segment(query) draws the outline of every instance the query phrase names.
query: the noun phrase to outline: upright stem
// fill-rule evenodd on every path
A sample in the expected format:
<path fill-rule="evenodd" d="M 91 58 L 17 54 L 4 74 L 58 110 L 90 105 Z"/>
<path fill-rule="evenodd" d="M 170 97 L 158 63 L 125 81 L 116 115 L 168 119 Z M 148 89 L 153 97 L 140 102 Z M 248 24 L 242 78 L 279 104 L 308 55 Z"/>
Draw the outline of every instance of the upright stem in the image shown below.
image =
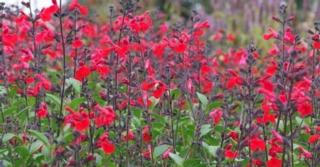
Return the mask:
<path fill-rule="evenodd" d="M 78 57 L 78 50 L 76 47 L 74 50 L 75 54 L 74 61 L 74 66 L 73 75 L 75 78 L 76 69 L 77 71 Z M 75 10 L 75 16 L 74 20 L 75 18 L 74 24 L 75 28 L 74 26 L 74 32 L 75 30 L 74 35 L 74 40 L 78 39 L 77 38 L 77 21 L 78 17 L 77 19 L 78 12 L 79 11 Z"/>
<path fill-rule="evenodd" d="M 282 53 L 280 63 L 280 76 L 279 80 L 280 78 L 280 83 L 283 84 L 284 82 L 284 71 L 283 67 L 284 69 L 285 55 L 285 40 L 284 42 L 285 34 L 286 18 L 287 17 L 283 16 L 282 25 L 282 35 L 281 39 L 282 45 Z M 282 110 L 281 109 L 277 118 L 276 128 L 276 132 L 278 130 L 282 114 Z M 279 96 L 279 91 L 277 93 Z"/>
<path fill-rule="evenodd" d="M 126 147 L 127 153 L 126 162 L 127 166 L 129 166 L 129 162 L 130 158 L 129 157 L 130 153 L 129 146 L 129 139 L 128 141 L 129 134 L 129 129 L 131 117 L 131 102 L 130 104 L 131 100 L 131 75 L 132 67 L 131 62 L 132 64 L 132 59 L 131 54 L 129 54 L 128 69 L 129 67 L 128 72 L 128 85 L 127 89 L 128 103 L 127 111 L 126 128 Z"/>
<path fill-rule="evenodd" d="M 40 74 L 40 61 L 38 53 L 38 48 L 36 41 L 36 18 L 32 18 L 34 17 L 33 15 L 31 6 L 29 6 L 29 9 L 32 26 L 32 34 L 33 50 L 33 54 L 35 58 L 35 69 L 37 74 Z M 34 113 L 35 113 L 34 122 L 34 124 L 38 126 L 36 113 L 39 107 L 40 103 L 40 99 L 42 95 L 40 94 L 43 94 L 42 89 L 41 87 L 40 90 L 38 94 L 36 96 L 36 101 Z M 29 2 L 31 5 L 30 1 Z"/>
<path fill-rule="evenodd" d="M 63 110 L 64 100 L 65 92 L 66 74 L 66 52 L 65 39 L 63 31 L 63 21 L 62 4 L 62 0 L 60 0 L 59 17 L 60 34 L 61 40 L 62 53 L 63 59 L 62 83 L 62 86 L 60 92 L 60 101 L 59 118 L 59 125 L 61 122 L 61 120 L 63 116 Z M 60 126 L 58 129 L 58 137 L 60 133 Z"/>

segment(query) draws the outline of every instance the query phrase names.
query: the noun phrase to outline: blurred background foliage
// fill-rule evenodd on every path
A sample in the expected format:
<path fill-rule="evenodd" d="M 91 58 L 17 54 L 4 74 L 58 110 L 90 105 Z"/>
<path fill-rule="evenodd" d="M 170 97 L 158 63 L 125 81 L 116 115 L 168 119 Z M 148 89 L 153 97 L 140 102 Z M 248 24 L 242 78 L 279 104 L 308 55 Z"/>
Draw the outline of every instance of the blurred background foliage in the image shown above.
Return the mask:
<path fill-rule="evenodd" d="M 166 19 L 172 22 L 183 21 L 187 20 L 191 15 L 193 10 L 198 12 L 202 17 L 210 22 L 214 31 L 224 30 L 225 32 L 235 34 L 237 43 L 246 43 L 250 40 L 253 39 L 260 44 L 262 39 L 262 35 L 269 27 L 278 28 L 272 20 L 272 16 L 278 16 L 278 9 L 281 0 L 140 0 L 142 10 L 140 11 L 146 10 L 159 12 L 165 14 Z M 307 30 L 313 28 L 313 22 L 320 19 L 320 0 L 287 0 L 288 6 L 288 14 L 296 16 L 296 20 L 293 26 L 294 31 L 301 33 L 302 37 L 306 34 Z M 118 8 L 117 0 L 79 0 L 83 3 L 88 5 L 92 13 L 97 15 L 99 20 L 102 21 L 107 18 L 109 6 L 114 6 Z"/>

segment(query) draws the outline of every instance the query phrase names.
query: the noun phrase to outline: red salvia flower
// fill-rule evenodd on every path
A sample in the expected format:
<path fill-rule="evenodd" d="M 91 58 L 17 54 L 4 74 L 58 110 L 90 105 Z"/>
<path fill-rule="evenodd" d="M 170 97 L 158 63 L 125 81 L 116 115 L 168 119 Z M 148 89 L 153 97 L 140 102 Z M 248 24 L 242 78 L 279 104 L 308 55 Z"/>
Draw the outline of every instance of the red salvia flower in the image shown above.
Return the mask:
<path fill-rule="evenodd" d="M 261 151 L 265 150 L 266 146 L 265 148 L 265 142 L 261 139 L 257 138 L 259 137 L 255 137 L 249 140 L 249 146 L 251 150 L 255 152 L 256 151 Z"/>
<path fill-rule="evenodd" d="M 269 161 L 268 159 L 267 166 L 268 167 L 282 167 L 282 160 L 272 157 Z"/>
<path fill-rule="evenodd" d="M 91 73 L 91 71 L 89 67 L 85 65 L 83 65 L 76 71 L 75 75 L 75 79 L 80 80 L 78 81 L 82 81 L 88 77 Z"/>
<path fill-rule="evenodd" d="M 320 142 L 320 135 L 318 134 L 313 134 L 315 135 L 311 135 L 308 140 L 309 143 L 312 144 L 316 144 L 319 140 Z"/>
<path fill-rule="evenodd" d="M 88 129 L 90 124 L 90 119 L 88 114 L 80 109 L 80 111 L 79 112 L 75 112 L 74 110 L 69 107 L 66 107 L 66 111 L 67 109 L 70 113 L 69 115 L 65 116 L 65 124 L 71 124 L 72 127 L 76 130 L 80 132 L 84 131 Z"/>
<path fill-rule="evenodd" d="M 47 8 L 45 8 L 40 12 L 39 17 L 40 17 L 42 21 L 50 21 L 54 13 L 55 14 L 59 9 L 59 7 L 58 6 L 54 4 L 54 5 L 51 6 Z"/>
<path fill-rule="evenodd" d="M 312 106 L 311 102 L 307 101 L 303 101 L 305 102 L 299 103 L 297 105 L 297 110 L 301 117 L 303 117 L 310 116 L 313 112 Z"/>
<path fill-rule="evenodd" d="M 278 33 L 274 30 L 271 28 L 269 28 L 268 31 L 268 33 L 264 34 L 263 37 L 265 40 L 268 40 L 272 38 L 276 38 L 278 35 Z"/>
<path fill-rule="evenodd" d="M 98 147 L 99 147 L 103 150 L 105 154 L 109 155 L 115 152 L 116 148 L 114 144 L 109 140 L 108 134 L 107 132 L 103 134 L 102 134 L 98 140 L 97 143 Z"/>
<path fill-rule="evenodd" d="M 218 108 L 220 109 L 216 109 L 212 111 L 211 111 L 209 115 L 210 117 L 213 121 L 215 125 L 219 123 L 222 117 L 223 113 L 222 109 Z"/>
<path fill-rule="evenodd" d="M 37 117 L 41 119 L 46 118 L 48 115 L 47 104 L 44 102 L 43 101 L 40 105 L 38 110 L 37 111 Z"/>
<path fill-rule="evenodd" d="M 81 5 L 78 1 L 79 0 L 72 0 L 69 5 L 69 10 L 71 10 L 78 9 L 80 13 L 81 14 L 85 16 L 87 16 L 89 12 L 88 8 L 85 6 Z"/>
<path fill-rule="evenodd" d="M 96 105 L 95 108 L 94 108 L 97 114 L 95 114 L 95 124 L 97 127 L 108 126 L 114 121 L 116 117 L 115 113 L 112 108 L 113 107 L 101 107 L 100 105 Z"/>
<path fill-rule="evenodd" d="M 148 126 L 145 126 L 142 131 L 142 140 L 146 143 L 150 143 L 152 141 L 152 137 Z"/>

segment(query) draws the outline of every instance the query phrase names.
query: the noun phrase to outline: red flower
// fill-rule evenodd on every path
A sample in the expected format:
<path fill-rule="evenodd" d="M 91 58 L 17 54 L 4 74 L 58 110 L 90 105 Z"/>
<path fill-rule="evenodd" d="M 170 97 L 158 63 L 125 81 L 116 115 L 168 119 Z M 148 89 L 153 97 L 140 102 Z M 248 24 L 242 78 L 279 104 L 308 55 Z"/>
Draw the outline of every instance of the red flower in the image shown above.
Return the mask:
<path fill-rule="evenodd" d="M 320 49 L 320 41 L 314 41 L 313 44 L 313 48 L 316 49 Z"/>
<path fill-rule="evenodd" d="M 3 34 L 2 41 L 3 39 L 3 44 L 6 46 L 14 46 L 16 44 L 18 40 L 18 36 L 15 34 L 9 34 L 4 32 Z"/>
<path fill-rule="evenodd" d="M 320 135 L 318 134 L 314 134 L 316 135 L 311 135 L 308 140 L 308 141 L 310 144 L 314 144 L 318 142 L 320 139 Z"/>
<path fill-rule="evenodd" d="M 231 42 L 234 42 L 236 38 L 235 37 L 233 34 L 229 33 L 227 36 L 227 40 Z"/>
<path fill-rule="evenodd" d="M 89 115 L 85 112 L 80 110 L 79 112 L 76 112 L 71 109 L 72 108 L 67 107 L 66 110 L 67 110 L 71 113 L 65 117 L 65 124 L 66 124 L 70 123 L 73 128 L 74 126 L 75 130 L 80 131 L 78 132 L 84 131 L 88 129 L 90 124 L 90 120 Z"/>
<path fill-rule="evenodd" d="M 229 149 L 225 150 L 225 157 L 229 159 L 235 159 L 237 157 L 238 153 L 235 151 L 230 150 L 232 149 Z"/>
<path fill-rule="evenodd" d="M 274 38 L 278 36 L 278 33 L 274 30 L 271 28 L 269 28 L 268 31 L 268 33 L 264 34 L 263 37 L 265 40 L 270 40 L 268 39 Z"/>
<path fill-rule="evenodd" d="M 131 129 L 130 131 L 129 129 L 128 134 L 127 133 L 123 134 L 122 139 L 124 141 L 133 141 L 135 137 L 134 133 L 133 133 Z"/>
<path fill-rule="evenodd" d="M 301 146 L 299 146 L 298 149 L 300 151 L 299 158 L 303 157 L 303 158 L 307 159 L 311 159 L 312 157 L 312 153 L 308 151 Z"/>
<path fill-rule="evenodd" d="M 90 68 L 85 65 L 81 66 L 76 72 L 75 75 L 75 79 L 80 80 L 78 81 L 83 81 L 85 79 L 89 76 L 91 72 Z"/>
<path fill-rule="evenodd" d="M 81 48 L 83 46 L 83 42 L 79 39 L 77 39 L 73 41 L 72 44 L 73 48 Z"/>
<path fill-rule="evenodd" d="M 287 28 L 284 36 L 284 40 L 288 42 L 293 43 L 295 40 L 295 35 L 293 34 L 291 29 L 289 28 Z"/>
<path fill-rule="evenodd" d="M 298 103 L 297 106 L 297 110 L 301 117 L 304 117 L 309 116 L 313 113 L 312 104 L 308 101 L 307 100 L 301 103 Z"/>
<path fill-rule="evenodd" d="M 101 147 L 103 150 L 105 154 L 111 154 L 115 151 L 115 147 L 112 143 L 107 140 L 101 143 Z"/>
<path fill-rule="evenodd" d="M 37 109 L 37 114 L 38 118 L 42 119 L 47 117 L 48 114 L 47 105 L 45 102 L 42 102 L 40 105 L 38 111 Z"/>
<path fill-rule="evenodd" d="M 238 132 L 234 131 L 230 131 L 228 135 L 234 140 L 238 140 L 239 136 Z"/>
<path fill-rule="evenodd" d="M 215 33 L 214 35 L 212 35 L 211 39 L 212 37 L 212 40 L 216 41 L 220 41 L 222 39 L 223 35 L 221 32 L 219 32 Z"/>
<path fill-rule="evenodd" d="M 47 8 L 45 8 L 40 12 L 39 17 L 44 21 L 50 21 L 53 14 L 55 14 L 59 9 L 60 8 L 56 5 L 53 5 Z"/>
<path fill-rule="evenodd" d="M 273 157 L 273 159 L 272 157 L 269 161 L 268 159 L 267 166 L 268 167 L 282 167 L 282 161 L 278 159 Z"/>
<path fill-rule="evenodd" d="M 104 108 L 99 105 L 96 105 L 95 108 L 97 114 L 95 116 L 95 123 L 98 128 L 104 126 L 108 126 L 115 120 L 116 116 L 116 115 L 112 108 L 110 107 L 106 107 Z"/>
<path fill-rule="evenodd" d="M 145 126 L 142 131 L 142 140 L 146 143 L 148 143 L 152 141 L 152 137 L 150 133 L 149 127 L 147 126 Z"/>
<path fill-rule="evenodd" d="M 280 52 L 279 48 L 275 45 L 270 49 L 269 48 L 268 54 L 272 55 L 270 56 L 275 56 L 279 54 Z"/>
<path fill-rule="evenodd" d="M 157 87 L 155 91 L 154 90 L 153 95 L 155 98 L 159 98 L 166 92 L 167 88 L 166 85 L 161 82 L 159 82 Z"/>
<path fill-rule="evenodd" d="M 69 10 L 71 10 L 78 9 L 80 13 L 81 14 L 85 16 L 87 16 L 89 12 L 89 11 L 87 7 L 82 5 L 77 1 L 79 0 L 72 0 L 69 6 Z"/>
<path fill-rule="evenodd" d="M 179 39 L 174 38 L 169 41 L 169 45 L 171 48 L 173 50 L 177 53 L 183 53 L 187 48 L 187 46 L 185 42 Z"/>
<path fill-rule="evenodd" d="M 135 32 L 144 32 L 148 30 L 152 25 L 152 20 L 148 12 L 145 12 L 145 13 L 139 16 L 134 17 L 130 22 L 129 25 L 131 29 Z"/>
<path fill-rule="evenodd" d="M 242 83 L 242 79 L 238 76 L 233 76 L 227 80 L 226 87 L 228 90 L 232 89 L 236 86 L 241 84 Z"/>
<path fill-rule="evenodd" d="M 254 138 L 249 140 L 249 146 L 251 150 L 255 152 L 256 151 L 261 151 L 265 150 L 265 142 L 263 140 L 256 137 Z"/>
<path fill-rule="evenodd" d="M 109 74 L 111 70 L 109 66 L 100 64 L 96 66 L 95 65 L 95 70 L 99 73 L 101 77 L 104 77 Z"/>
<path fill-rule="evenodd" d="M 99 139 L 98 138 L 97 144 L 104 152 L 104 153 L 108 155 L 113 153 L 114 151 L 115 153 L 116 147 L 115 148 L 114 144 L 111 143 L 108 137 L 108 133 L 107 132 L 103 134 L 102 134 Z"/>
<path fill-rule="evenodd" d="M 214 124 L 218 124 L 220 121 L 222 117 L 223 113 L 222 109 L 218 108 L 220 109 L 216 109 L 210 112 L 209 116 L 210 116 L 214 123 Z"/>
<path fill-rule="evenodd" d="M 142 156 L 146 159 L 151 159 L 151 154 L 152 150 L 151 149 L 151 145 L 148 145 L 148 148 L 142 152 Z"/>

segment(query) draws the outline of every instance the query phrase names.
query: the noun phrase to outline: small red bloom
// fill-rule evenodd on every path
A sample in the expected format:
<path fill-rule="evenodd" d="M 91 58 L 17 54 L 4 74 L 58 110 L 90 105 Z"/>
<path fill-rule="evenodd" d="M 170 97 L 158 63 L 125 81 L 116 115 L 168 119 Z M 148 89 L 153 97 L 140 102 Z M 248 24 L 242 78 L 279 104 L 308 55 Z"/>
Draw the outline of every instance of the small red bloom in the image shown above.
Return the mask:
<path fill-rule="evenodd" d="M 305 102 L 299 103 L 297 105 L 297 110 L 301 117 L 303 117 L 310 116 L 313 112 L 312 106 L 311 102 L 307 101 L 303 101 Z"/>
<path fill-rule="evenodd" d="M 232 89 L 236 86 L 241 84 L 242 83 L 242 79 L 238 76 L 233 76 L 227 80 L 226 87 L 228 90 Z"/>
<path fill-rule="evenodd" d="M 100 105 L 96 105 L 94 109 L 95 109 L 97 114 L 95 116 L 95 123 L 97 127 L 108 126 L 115 120 L 116 116 L 116 114 L 115 113 L 111 107 L 101 107 Z"/>
<path fill-rule="evenodd" d="M 220 121 L 222 117 L 223 113 L 222 109 L 218 108 L 220 109 L 216 109 L 212 111 L 211 111 L 209 115 L 212 120 L 213 120 L 214 124 L 218 124 Z"/>
<path fill-rule="evenodd" d="M 53 5 L 47 8 L 45 8 L 40 12 L 39 16 L 42 20 L 43 21 L 50 21 L 53 14 L 55 14 L 59 9 L 60 8 L 56 5 Z"/>
<path fill-rule="evenodd" d="M 261 151 L 265 150 L 265 142 L 263 140 L 256 137 L 254 138 L 249 140 L 249 146 L 251 150 L 255 152 L 256 151 Z"/>
<path fill-rule="evenodd" d="M 104 152 L 104 153 L 108 155 L 113 153 L 113 151 L 114 153 L 116 149 L 115 145 L 109 140 L 109 137 L 107 131 L 106 133 L 102 134 L 99 138 L 97 142 L 97 144 Z"/>
<path fill-rule="evenodd" d="M 161 82 L 160 81 L 156 89 L 153 93 L 153 96 L 158 99 L 158 98 L 162 97 L 164 93 L 165 93 L 167 89 L 166 85 Z"/>
<path fill-rule="evenodd" d="M 237 157 L 238 153 L 235 151 L 230 150 L 232 149 L 229 149 L 225 150 L 225 157 L 229 159 L 235 159 Z"/>
<path fill-rule="evenodd" d="M 320 49 L 320 41 L 313 41 L 313 48 L 316 49 Z"/>
<path fill-rule="evenodd" d="M 91 72 L 90 68 L 85 65 L 81 66 L 76 72 L 75 75 L 75 79 L 80 80 L 78 81 L 83 81 L 85 79 L 89 76 Z"/>
<path fill-rule="evenodd" d="M 235 35 L 234 35 L 230 33 L 227 35 L 227 40 L 231 42 L 234 42 L 236 38 Z"/>
<path fill-rule="evenodd" d="M 147 126 L 145 126 L 142 131 L 142 140 L 146 143 L 148 143 L 152 141 L 152 137 L 150 133 L 149 127 Z"/>
<path fill-rule="evenodd" d="M 67 110 L 71 113 L 65 117 L 65 124 L 66 124 L 70 123 L 73 128 L 74 126 L 75 130 L 76 130 L 80 132 L 84 131 L 88 129 L 90 124 L 90 120 L 89 115 L 85 112 L 80 110 L 79 112 L 76 112 L 71 109 L 72 108 L 67 107 L 66 110 Z"/>
<path fill-rule="evenodd" d="M 69 6 L 69 10 L 71 10 L 78 9 L 80 13 L 81 14 L 85 16 L 87 16 L 89 12 L 89 11 L 87 7 L 82 5 L 77 1 L 79 0 L 72 0 Z"/>
<path fill-rule="evenodd" d="M 133 132 L 131 131 L 133 130 L 129 130 L 127 135 L 126 131 L 125 134 L 122 135 L 122 140 L 125 141 L 133 141 L 135 138 L 135 136 Z"/>
<path fill-rule="evenodd" d="M 308 141 L 310 144 L 314 144 L 318 142 L 319 140 L 320 142 L 320 135 L 318 134 L 314 134 L 316 135 L 311 135 L 308 140 Z"/>
<path fill-rule="evenodd" d="M 234 140 L 238 140 L 239 136 L 238 132 L 234 131 L 230 131 L 232 132 L 229 132 L 229 136 Z"/>
<path fill-rule="evenodd" d="M 270 40 L 268 39 L 274 38 L 278 36 L 278 33 L 274 30 L 271 28 L 269 28 L 268 31 L 268 33 L 264 34 L 263 37 L 265 40 Z"/>
<path fill-rule="evenodd" d="M 146 159 L 149 159 L 147 160 L 151 159 L 151 154 L 152 150 L 151 149 L 151 145 L 148 145 L 148 148 L 142 152 L 142 156 Z"/>
<path fill-rule="evenodd" d="M 105 154 L 111 154 L 115 151 L 115 147 L 112 143 L 107 140 L 103 142 L 101 142 L 101 147 L 103 150 Z"/>
<path fill-rule="evenodd" d="M 267 166 L 268 167 L 282 167 L 282 161 L 279 159 L 273 157 L 273 159 L 272 157 L 269 161 L 268 159 Z"/>
<path fill-rule="evenodd" d="M 303 158 L 302 157 L 306 159 L 311 159 L 312 157 L 312 153 L 308 151 L 301 146 L 299 146 L 298 149 L 300 151 L 299 158 Z"/>
<path fill-rule="evenodd" d="M 38 118 L 42 119 L 47 117 L 48 114 L 47 105 L 45 102 L 42 102 L 40 105 L 38 111 L 37 109 L 37 114 Z"/>
<path fill-rule="evenodd" d="M 79 39 L 77 39 L 73 41 L 72 44 L 73 48 L 79 48 L 83 47 L 83 42 Z"/>

